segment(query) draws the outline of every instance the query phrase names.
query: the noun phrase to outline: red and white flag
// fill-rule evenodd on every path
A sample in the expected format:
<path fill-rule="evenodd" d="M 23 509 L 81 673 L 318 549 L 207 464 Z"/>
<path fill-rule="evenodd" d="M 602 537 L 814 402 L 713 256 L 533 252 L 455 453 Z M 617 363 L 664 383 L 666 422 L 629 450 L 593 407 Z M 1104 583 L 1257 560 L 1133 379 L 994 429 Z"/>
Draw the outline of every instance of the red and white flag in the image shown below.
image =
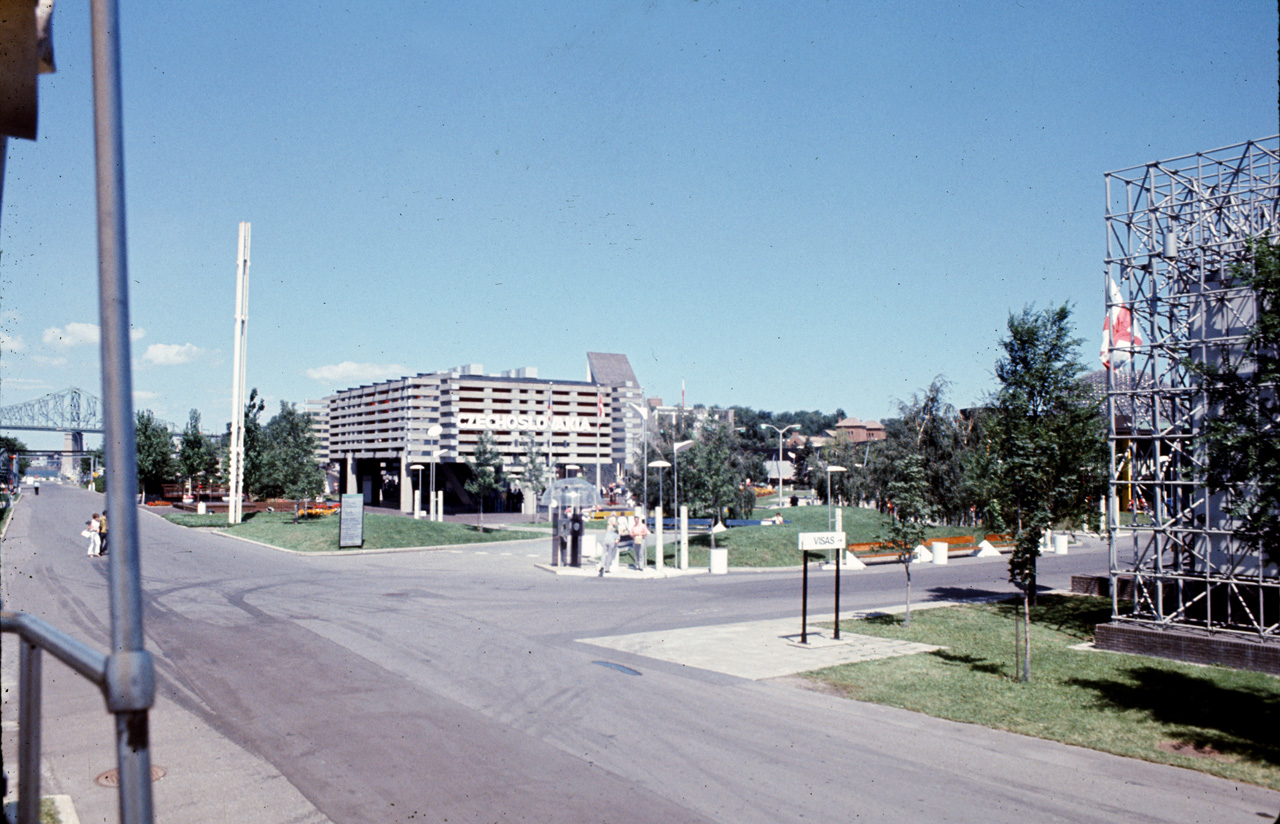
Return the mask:
<path fill-rule="evenodd" d="M 1104 323 L 1103 339 L 1100 354 L 1100 360 L 1107 369 L 1111 368 L 1112 362 L 1121 363 L 1131 358 L 1133 346 L 1142 346 L 1142 340 L 1132 328 L 1132 314 L 1126 305 L 1114 281 L 1108 277 L 1110 311 Z"/>
<path fill-rule="evenodd" d="M 604 410 L 603 397 L 601 393 L 597 393 L 597 415 L 598 419 L 602 419 L 604 416 Z"/>

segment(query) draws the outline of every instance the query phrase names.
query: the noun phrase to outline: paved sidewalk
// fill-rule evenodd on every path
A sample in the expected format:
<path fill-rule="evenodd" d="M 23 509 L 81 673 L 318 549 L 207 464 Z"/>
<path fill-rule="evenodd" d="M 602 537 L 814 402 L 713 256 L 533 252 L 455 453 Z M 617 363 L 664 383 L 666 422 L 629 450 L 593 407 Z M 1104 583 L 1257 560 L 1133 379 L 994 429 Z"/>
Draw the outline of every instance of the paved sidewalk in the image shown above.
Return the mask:
<path fill-rule="evenodd" d="M 833 639 L 831 629 L 809 626 L 807 644 L 801 644 L 800 619 L 793 618 L 693 627 L 602 637 L 578 639 L 582 643 L 753 680 L 769 679 L 844 664 L 935 651 L 941 647 L 842 632 L 839 640 Z M 900 612 L 901 607 L 841 613 L 842 621 L 880 614 Z M 954 605 L 949 602 L 931 602 L 913 606 L 914 610 Z"/>

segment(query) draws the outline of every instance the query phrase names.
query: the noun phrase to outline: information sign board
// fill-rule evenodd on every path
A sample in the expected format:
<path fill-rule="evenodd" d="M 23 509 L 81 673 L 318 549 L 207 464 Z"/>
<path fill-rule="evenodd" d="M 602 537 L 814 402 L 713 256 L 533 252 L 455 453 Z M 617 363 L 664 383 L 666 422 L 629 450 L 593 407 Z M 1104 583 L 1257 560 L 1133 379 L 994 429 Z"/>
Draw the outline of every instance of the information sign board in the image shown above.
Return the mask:
<path fill-rule="evenodd" d="M 342 494 L 341 499 L 339 539 L 339 548 L 354 547 L 361 547 L 363 543 L 363 520 L 364 498 L 362 493 Z"/>
<path fill-rule="evenodd" d="M 812 532 L 812 533 L 799 533 L 799 551 L 825 551 L 846 548 L 846 532 Z"/>

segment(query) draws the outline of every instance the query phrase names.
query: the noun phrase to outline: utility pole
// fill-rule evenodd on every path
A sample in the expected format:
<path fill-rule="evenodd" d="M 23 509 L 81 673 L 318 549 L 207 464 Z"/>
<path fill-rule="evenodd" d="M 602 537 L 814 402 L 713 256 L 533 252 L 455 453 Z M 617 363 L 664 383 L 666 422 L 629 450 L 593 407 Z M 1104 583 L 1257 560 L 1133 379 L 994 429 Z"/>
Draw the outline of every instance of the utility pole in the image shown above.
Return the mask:
<path fill-rule="evenodd" d="M 250 243 L 250 222 L 241 222 L 239 226 L 233 367 L 232 408 L 229 452 L 230 498 L 228 512 L 228 525 L 234 525 L 242 522 L 242 507 L 245 442 L 244 419 L 246 400 L 245 380 L 247 351 L 248 291 Z"/>

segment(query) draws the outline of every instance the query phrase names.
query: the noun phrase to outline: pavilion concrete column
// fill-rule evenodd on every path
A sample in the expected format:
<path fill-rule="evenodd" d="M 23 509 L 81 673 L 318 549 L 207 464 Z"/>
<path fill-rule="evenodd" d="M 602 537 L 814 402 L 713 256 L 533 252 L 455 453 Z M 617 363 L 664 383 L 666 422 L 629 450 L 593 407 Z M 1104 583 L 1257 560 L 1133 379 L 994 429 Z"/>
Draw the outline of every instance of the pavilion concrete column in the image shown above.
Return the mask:
<path fill-rule="evenodd" d="M 413 514 L 413 503 L 414 499 L 412 481 L 409 468 L 408 469 L 407 453 L 399 460 L 399 473 L 400 477 L 399 484 L 400 494 L 399 509 L 402 513 Z"/>
<path fill-rule="evenodd" d="M 345 460 L 345 480 L 344 488 L 347 494 L 362 492 L 357 483 L 356 470 L 356 459 L 353 453 L 349 453 Z"/>

